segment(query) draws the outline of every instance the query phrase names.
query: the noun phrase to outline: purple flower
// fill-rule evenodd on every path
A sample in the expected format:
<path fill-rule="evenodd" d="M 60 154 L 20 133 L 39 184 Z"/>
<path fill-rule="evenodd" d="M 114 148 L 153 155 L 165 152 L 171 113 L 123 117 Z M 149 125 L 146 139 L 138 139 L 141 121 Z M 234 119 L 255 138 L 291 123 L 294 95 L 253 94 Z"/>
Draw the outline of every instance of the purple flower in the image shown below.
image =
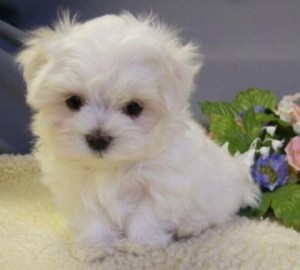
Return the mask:
<path fill-rule="evenodd" d="M 255 113 L 263 113 L 265 111 L 265 107 L 259 105 L 255 105 L 254 108 Z"/>
<path fill-rule="evenodd" d="M 252 167 L 251 170 L 252 177 L 254 178 L 254 181 L 262 187 L 272 191 L 277 187 L 281 186 L 285 184 L 288 178 L 288 169 L 286 161 L 286 155 L 281 155 L 277 153 L 272 153 L 269 157 L 265 157 L 261 156 Z"/>

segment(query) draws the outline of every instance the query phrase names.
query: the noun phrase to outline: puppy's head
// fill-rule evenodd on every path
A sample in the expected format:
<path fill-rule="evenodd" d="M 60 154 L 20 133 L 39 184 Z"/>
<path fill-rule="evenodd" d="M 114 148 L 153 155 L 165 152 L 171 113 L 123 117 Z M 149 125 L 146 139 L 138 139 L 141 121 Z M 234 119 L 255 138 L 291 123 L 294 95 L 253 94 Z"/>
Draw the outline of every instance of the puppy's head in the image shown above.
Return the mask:
<path fill-rule="evenodd" d="M 66 16 L 52 29 L 43 28 L 33 32 L 24 49 L 17 58 L 23 69 L 28 90 L 27 101 L 36 113 L 33 128 L 34 132 L 40 139 L 40 143 L 58 154 L 74 158 L 102 158 L 108 160 L 130 160 L 143 159 L 161 152 L 179 127 L 181 117 L 187 110 L 189 97 L 193 87 L 193 79 L 201 64 L 201 58 L 197 52 L 197 48 L 190 43 L 183 45 L 175 33 L 151 18 L 137 18 L 128 13 L 124 13 L 119 16 L 108 15 L 83 23 L 74 22 Z"/>

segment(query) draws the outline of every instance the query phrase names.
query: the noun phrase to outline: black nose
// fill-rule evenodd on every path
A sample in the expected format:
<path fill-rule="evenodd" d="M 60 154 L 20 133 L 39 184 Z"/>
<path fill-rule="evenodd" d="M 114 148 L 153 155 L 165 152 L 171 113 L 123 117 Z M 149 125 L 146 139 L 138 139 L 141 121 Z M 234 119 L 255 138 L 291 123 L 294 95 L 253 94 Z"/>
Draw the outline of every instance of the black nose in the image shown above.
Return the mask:
<path fill-rule="evenodd" d="M 85 138 L 90 148 L 97 151 L 103 151 L 107 149 L 110 144 L 112 140 L 112 137 L 110 136 L 105 135 L 101 132 L 99 131 L 97 131 L 86 135 Z"/>

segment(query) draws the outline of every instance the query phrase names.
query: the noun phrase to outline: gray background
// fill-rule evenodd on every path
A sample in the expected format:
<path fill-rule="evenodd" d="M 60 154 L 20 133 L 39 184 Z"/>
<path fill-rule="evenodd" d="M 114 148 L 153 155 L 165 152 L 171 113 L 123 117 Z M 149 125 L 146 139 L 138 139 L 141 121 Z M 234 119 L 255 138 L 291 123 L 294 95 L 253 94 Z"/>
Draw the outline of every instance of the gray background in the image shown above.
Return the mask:
<path fill-rule="evenodd" d="M 196 118 L 201 119 L 200 111 L 197 104 L 199 100 L 231 100 L 238 91 L 252 87 L 256 87 L 273 90 L 280 99 L 284 95 L 299 92 L 300 86 L 300 1 L 294 0 L 189 0 L 182 1 L 166 0 L 112 0 L 108 1 L 86 0 L 55 0 L 51 1 L 31 0 L 0 0 L 0 18 L 22 30 L 28 30 L 38 26 L 51 24 L 55 20 L 58 9 L 69 8 L 72 12 L 77 12 L 81 21 L 108 13 L 115 13 L 125 9 L 135 13 L 146 13 L 152 11 L 168 24 L 182 29 L 182 35 L 187 40 L 192 40 L 200 44 L 205 57 L 205 64 L 203 70 L 197 78 L 197 90 L 192 97 L 192 109 Z M 29 111 L 24 102 L 25 88 L 21 77 L 11 57 L 17 51 L 17 46 L 6 41 L 2 38 L 0 42 L 0 152 L 25 153 L 29 151 L 31 138 L 28 128 L 29 118 Z"/>

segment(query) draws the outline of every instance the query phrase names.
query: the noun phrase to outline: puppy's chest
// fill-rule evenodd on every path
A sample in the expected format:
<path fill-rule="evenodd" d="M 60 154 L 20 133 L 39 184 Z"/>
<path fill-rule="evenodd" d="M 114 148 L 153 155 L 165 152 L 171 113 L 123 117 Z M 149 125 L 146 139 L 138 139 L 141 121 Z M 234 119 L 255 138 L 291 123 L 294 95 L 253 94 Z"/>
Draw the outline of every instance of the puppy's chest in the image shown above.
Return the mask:
<path fill-rule="evenodd" d="M 122 216 L 126 216 L 132 214 L 140 203 L 148 197 L 148 191 L 146 186 L 137 175 L 128 175 L 120 173 L 114 174 L 97 176 L 103 181 L 97 181 L 97 185 L 95 189 L 95 196 L 99 206 L 110 215 L 112 219 L 119 220 Z"/>

